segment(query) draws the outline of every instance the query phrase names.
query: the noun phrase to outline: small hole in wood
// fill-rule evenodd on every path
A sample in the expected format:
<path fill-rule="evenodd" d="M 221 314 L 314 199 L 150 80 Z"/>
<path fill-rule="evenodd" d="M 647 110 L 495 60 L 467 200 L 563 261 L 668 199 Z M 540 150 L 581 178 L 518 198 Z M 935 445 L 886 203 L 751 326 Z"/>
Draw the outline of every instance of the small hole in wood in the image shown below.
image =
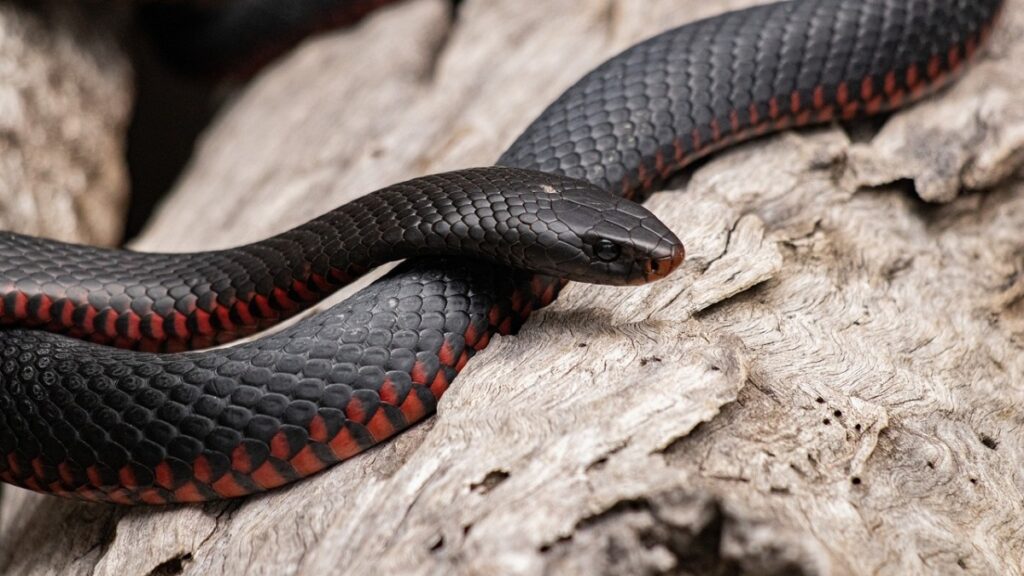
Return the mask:
<path fill-rule="evenodd" d="M 168 560 L 159 565 L 148 574 L 151 576 L 177 576 L 184 572 L 185 565 L 189 563 L 193 558 L 191 554 L 185 554 Z"/>
<path fill-rule="evenodd" d="M 511 476 L 508 472 L 501 470 L 491 470 L 481 481 L 471 485 L 471 490 L 483 494 L 487 494 Z"/>
<path fill-rule="evenodd" d="M 430 548 L 430 552 L 437 552 L 443 549 L 445 545 L 445 540 L 443 535 L 438 535 L 435 542 Z"/>
<path fill-rule="evenodd" d="M 993 450 L 997 450 L 999 442 L 993 438 L 986 435 L 981 435 L 980 439 L 982 444 L 987 448 Z"/>

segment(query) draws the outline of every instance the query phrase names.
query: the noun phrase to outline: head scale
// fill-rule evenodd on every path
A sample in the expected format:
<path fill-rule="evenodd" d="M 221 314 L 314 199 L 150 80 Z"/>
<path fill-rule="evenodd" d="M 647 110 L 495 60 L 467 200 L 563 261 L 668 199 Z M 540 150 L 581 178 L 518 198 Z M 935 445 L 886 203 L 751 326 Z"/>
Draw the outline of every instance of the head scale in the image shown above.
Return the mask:
<path fill-rule="evenodd" d="M 537 182 L 529 186 L 523 204 L 526 213 L 519 217 L 520 238 L 525 239 L 523 257 L 533 271 L 574 281 L 616 285 L 636 285 L 663 278 L 680 265 L 684 257 L 684 249 L 678 238 L 654 215 L 638 204 L 612 195 L 585 182 L 549 176 L 551 182 Z"/>

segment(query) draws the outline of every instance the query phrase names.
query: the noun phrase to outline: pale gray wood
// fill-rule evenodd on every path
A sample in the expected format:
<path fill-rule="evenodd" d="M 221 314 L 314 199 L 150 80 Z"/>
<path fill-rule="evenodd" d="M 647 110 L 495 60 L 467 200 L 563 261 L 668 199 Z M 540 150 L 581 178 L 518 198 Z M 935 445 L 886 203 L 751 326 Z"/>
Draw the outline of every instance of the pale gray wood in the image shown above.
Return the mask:
<path fill-rule="evenodd" d="M 890 120 L 877 135 L 857 127 L 854 139 L 837 127 L 783 134 L 724 153 L 649 203 L 685 240 L 690 255 L 684 269 L 662 282 L 638 290 L 574 285 L 514 337 L 499 338 L 463 372 L 441 403 L 438 416 L 384 445 L 292 487 L 242 501 L 198 507 L 122 511 L 23 494 L 5 505 L 18 519 L 0 533 L 0 570 L 6 573 L 145 574 L 160 566 L 163 574 L 547 574 L 725 573 L 778 574 L 1020 574 L 1022 570 L 1022 391 L 1024 196 L 1018 172 L 1024 143 L 1024 40 L 1024 0 L 1013 0 L 991 50 L 955 88 Z M 747 3 L 664 0 L 552 0 L 533 10 L 517 0 L 468 0 L 453 22 L 442 0 L 416 0 L 378 14 L 357 29 L 311 41 L 252 83 L 208 133 L 187 176 L 138 244 L 149 249 L 208 248 L 262 237 L 392 181 L 438 170 L 487 163 L 562 89 L 609 54 L 658 29 Z"/>
<path fill-rule="evenodd" d="M 46 0 L 32 3 L 0 2 L 0 229 L 75 241 L 109 244 L 120 238 L 128 184 L 124 159 L 124 136 L 132 105 L 131 68 L 121 49 L 118 31 L 123 17 L 119 11 L 84 9 L 81 3 Z"/>

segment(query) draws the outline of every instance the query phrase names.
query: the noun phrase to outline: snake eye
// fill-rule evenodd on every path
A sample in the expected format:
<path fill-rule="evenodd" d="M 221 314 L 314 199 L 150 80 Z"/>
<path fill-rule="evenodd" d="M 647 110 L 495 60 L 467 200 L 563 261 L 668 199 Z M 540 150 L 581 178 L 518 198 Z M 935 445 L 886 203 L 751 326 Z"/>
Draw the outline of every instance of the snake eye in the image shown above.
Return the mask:
<path fill-rule="evenodd" d="M 619 258 L 621 254 L 621 247 L 611 240 L 603 239 L 598 241 L 595 247 L 595 254 L 600 261 L 611 262 Z"/>

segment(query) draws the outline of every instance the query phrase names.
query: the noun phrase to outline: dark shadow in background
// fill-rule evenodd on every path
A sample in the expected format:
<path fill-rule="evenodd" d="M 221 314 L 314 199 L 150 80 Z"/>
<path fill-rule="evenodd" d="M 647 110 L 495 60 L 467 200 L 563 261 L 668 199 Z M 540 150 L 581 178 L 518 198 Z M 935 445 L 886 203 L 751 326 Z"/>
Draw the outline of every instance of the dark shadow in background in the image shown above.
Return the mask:
<path fill-rule="evenodd" d="M 123 239 L 126 243 L 140 233 L 160 201 L 173 187 L 191 159 L 197 139 L 215 116 L 228 95 L 244 83 L 236 80 L 229 85 L 208 77 L 186 75 L 167 65 L 160 57 L 152 37 L 145 32 L 140 20 L 129 42 L 136 69 L 136 98 L 134 114 L 127 136 L 127 159 L 130 175 L 130 197 Z M 463 0 L 451 0 L 453 19 L 458 17 L 458 10 Z"/>
<path fill-rule="evenodd" d="M 127 136 L 127 161 L 130 173 L 130 199 L 123 240 L 130 240 L 139 234 L 158 203 L 170 190 L 189 162 L 198 136 L 210 122 L 219 108 L 219 99 L 215 97 L 216 90 L 213 82 L 188 78 L 171 70 L 160 61 L 152 44 L 143 34 L 138 33 L 131 42 L 136 71 L 136 97 L 134 115 Z"/>

